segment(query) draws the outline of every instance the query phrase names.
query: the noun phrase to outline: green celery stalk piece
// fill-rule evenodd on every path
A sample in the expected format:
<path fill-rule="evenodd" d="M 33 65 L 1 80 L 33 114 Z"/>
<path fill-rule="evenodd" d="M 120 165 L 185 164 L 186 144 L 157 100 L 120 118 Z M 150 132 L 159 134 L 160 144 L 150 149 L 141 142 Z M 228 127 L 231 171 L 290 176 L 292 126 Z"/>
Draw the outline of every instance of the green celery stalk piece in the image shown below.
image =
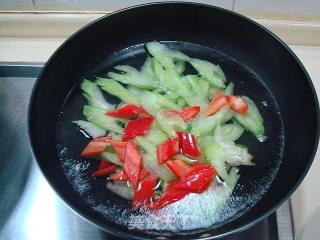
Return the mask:
<path fill-rule="evenodd" d="M 191 133 L 198 137 L 205 136 L 209 134 L 212 134 L 214 129 L 220 124 L 222 124 L 226 122 L 232 118 L 233 116 L 233 112 L 228 108 L 224 108 L 219 111 L 213 115 L 208 117 L 203 115 L 200 115 L 193 120 Z"/>
<path fill-rule="evenodd" d="M 106 130 L 97 126 L 90 122 L 82 120 L 77 120 L 79 121 L 71 121 L 76 124 L 88 134 L 93 138 L 101 137 L 106 135 Z"/>
<path fill-rule="evenodd" d="M 143 148 L 143 153 L 142 153 L 144 161 L 145 168 L 153 174 L 157 174 L 158 177 L 164 181 L 170 181 L 174 179 L 176 179 L 175 178 L 171 171 L 163 164 L 159 165 L 158 162 L 156 155 L 157 157 L 157 150 L 155 146 L 151 143 L 144 137 L 137 137 L 133 140 L 138 144 L 139 147 Z"/>
<path fill-rule="evenodd" d="M 99 108 L 100 108 L 106 111 L 109 110 L 114 109 L 114 105 L 110 104 L 105 100 L 101 91 L 97 85 L 97 84 L 91 81 L 85 79 L 81 84 L 81 86 L 80 87 L 83 92 L 84 97 L 88 100 L 88 103 L 92 106 Z"/>
<path fill-rule="evenodd" d="M 148 91 L 144 91 L 140 93 L 140 105 L 144 107 L 148 112 L 153 112 L 160 108 L 166 109 L 170 109 L 179 108 L 179 106 L 173 101 L 160 94 L 153 92 Z"/>
<path fill-rule="evenodd" d="M 243 133 L 244 131 L 244 129 L 239 123 L 235 122 L 233 123 L 218 125 L 215 129 L 214 133 L 214 137 L 216 140 L 223 141 L 235 141 L 239 139 Z"/>
<path fill-rule="evenodd" d="M 253 101 L 249 98 L 245 96 L 241 96 L 244 100 L 249 106 L 247 113 L 243 114 L 242 114 L 235 112 L 234 116 L 237 121 L 247 130 L 253 134 L 259 141 L 264 141 L 266 137 L 264 135 L 265 131 L 264 122 L 262 117 L 257 107 Z"/>
<path fill-rule="evenodd" d="M 224 95 L 234 95 L 234 87 L 235 87 L 234 83 L 230 82 L 224 90 Z"/>
<path fill-rule="evenodd" d="M 105 91 L 111 95 L 115 96 L 122 100 L 123 102 L 137 105 L 139 104 L 138 98 L 133 95 L 123 86 L 116 81 L 112 79 L 102 78 L 97 78 L 97 79 L 96 83 Z"/>
<path fill-rule="evenodd" d="M 104 160 L 119 166 L 123 166 L 123 164 L 115 153 L 111 153 L 111 152 L 104 151 L 101 155 L 102 159 L 100 160 Z"/>
<path fill-rule="evenodd" d="M 219 65 L 216 65 L 210 62 L 203 60 L 197 59 L 193 59 L 188 62 L 198 71 L 199 74 L 205 78 L 212 84 L 218 88 L 220 89 L 225 88 L 225 84 L 226 78 L 222 70 Z"/>
<path fill-rule="evenodd" d="M 130 66 L 126 65 L 120 65 L 115 67 L 115 69 L 122 72 L 122 73 L 109 72 L 107 75 L 108 77 L 120 82 L 124 84 L 135 86 L 140 88 L 149 89 L 155 89 L 156 85 L 157 85 L 156 80 L 155 78 L 154 78 L 150 75 L 145 74 Z"/>
<path fill-rule="evenodd" d="M 90 105 L 85 105 L 83 108 L 83 113 L 87 120 L 96 126 L 102 129 L 109 130 L 117 133 L 121 133 L 123 132 L 123 128 L 119 126 L 116 119 L 111 117 L 104 114 L 106 112 L 105 111 L 99 108 L 94 107 Z"/>

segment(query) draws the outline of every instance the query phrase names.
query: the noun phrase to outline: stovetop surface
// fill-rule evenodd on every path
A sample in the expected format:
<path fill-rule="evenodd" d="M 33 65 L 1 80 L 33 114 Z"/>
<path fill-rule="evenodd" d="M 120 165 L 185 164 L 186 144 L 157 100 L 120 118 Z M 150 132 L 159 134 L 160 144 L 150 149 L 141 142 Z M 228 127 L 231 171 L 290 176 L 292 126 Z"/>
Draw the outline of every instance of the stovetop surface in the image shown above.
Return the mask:
<path fill-rule="evenodd" d="M 77 239 L 81 240 L 92 239 L 120 239 L 108 235 L 89 223 L 70 209 L 63 202 L 55 193 L 44 178 L 30 152 L 30 145 L 27 134 L 27 108 L 32 88 L 41 69 L 42 65 L 6 64 L 0 64 L 0 140 L 1 144 L 0 153 L 0 187 L 1 191 L 0 198 L 0 239 L 39 240 Z M 276 213 L 247 230 L 222 239 L 224 240 L 293 240 L 293 234 L 289 202 L 286 202 Z"/>

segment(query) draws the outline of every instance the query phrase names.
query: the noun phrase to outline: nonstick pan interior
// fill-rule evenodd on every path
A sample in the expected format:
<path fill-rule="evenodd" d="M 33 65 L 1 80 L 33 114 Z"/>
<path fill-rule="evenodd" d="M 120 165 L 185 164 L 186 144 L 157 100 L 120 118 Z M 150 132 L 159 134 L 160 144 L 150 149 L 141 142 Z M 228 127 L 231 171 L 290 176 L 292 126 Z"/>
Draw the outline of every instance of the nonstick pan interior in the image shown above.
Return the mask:
<path fill-rule="evenodd" d="M 132 238 L 131 234 L 140 237 L 150 237 L 154 235 L 177 235 L 200 236 L 204 233 L 214 236 L 223 235 L 248 226 L 254 222 L 269 214 L 280 202 L 284 201 L 302 179 L 312 160 L 317 139 L 318 127 L 317 123 L 318 109 L 316 97 L 308 76 L 301 65 L 288 49 L 272 35 L 248 20 L 232 13 L 203 5 L 170 3 L 150 5 L 121 12 L 103 19 L 81 31 L 60 48 L 47 65 L 35 88 L 30 109 L 30 133 L 34 152 L 41 168 L 53 187 L 68 204 L 83 216 L 107 231 Z M 220 65 L 225 72 L 228 80 L 236 84 L 236 94 L 249 96 L 256 102 L 265 120 L 267 140 L 262 143 L 247 134 L 239 140 L 247 146 L 255 157 L 256 167 L 241 167 L 239 183 L 227 207 L 219 217 L 203 221 L 199 225 L 187 229 L 176 227 L 180 231 L 172 233 L 172 229 L 164 229 L 160 231 L 132 229 L 127 229 L 130 217 L 146 213 L 132 213 L 126 200 L 120 198 L 105 189 L 106 179 L 92 179 L 89 174 L 98 163 L 79 158 L 79 153 L 88 141 L 70 121 L 84 118 L 81 113 L 85 101 L 80 92 L 79 85 L 82 79 L 102 75 L 118 64 L 126 64 L 140 67 L 147 55 L 142 44 L 151 40 L 165 40 L 170 46 L 191 56 L 211 61 Z M 107 100 L 116 103 L 116 99 L 106 94 Z M 133 21 L 123 21 L 132 17 Z M 165 17 L 158 13 L 166 12 Z"/>
<path fill-rule="evenodd" d="M 164 224 L 156 226 L 162 230 L 187 230 L 208 227 L 213 228 L 242 214 L 254 205 L 268 189 L 276 173 L 281 162 L 284 142 L 284 131 L 278 106 L 271 92 L 257 74 L 231 57 L 210 48 L 190 43 L 176 42 L 166 43 L 172 48 L 184 52 L 190 56 L 211 61 L 220 65 L 225 72 L 228 80 L 234 82 L 237 94 L 250 96 L 257 104 L 265 121 L 267 139 L 262 143 L 249 134 L 242 137 L 239 142 L 249 147 L 250 151 L 255 157 L 256 167 L 242 167 L 240 173 L 241 177 L 238 185 L 230 202 L 220 214 L 211 216 L 203 219 L 203 212 L 197 207 L 191 210 L 189 203 L 179 204 L 179 214 L 174 214 L 178 209 L 160 211 L 165 213 L 151 215 L 167 219 L 171 218 L 170 228 Z M 57 141 L 61 163 L 71 184 L 81 196 L 82 200 L 86 202 L 99 213 L 107 216 L 111 220 L 120 224 L 128 225 L 135 218 L 140 218 L 144 225 L 148 225 L 151 217 L 140 217 L 143 213 L 134 214 L 130 210 L 129 201 L 118 198 L 105 188 L 106 178 L 94 179 L 89 174 L 98 167 L 99 163 L 91 160 L 79 159 L 79 153 L 90 140 L 86 138 L 72 122 L 77 119 L 83 119 L 82 108 L 86 103 L 79 86 L 80 80 L 70 93 L 63 106 L 57 130 Z M 115 66 L 125 64 L 137 67 L 141 67 L 147 55 L 143 45 L 137 45 L 113 54 L 88 73 L 86 77 L 94 79 L 95 76 L 103 76 Z M 213 205 L 214 199 L 210 198 L 206 202 L 197 197 L 199 204 Z M 180 224 L 187 216 L 193 219 L 193 223 L 186 225 Z M 109 102 L 114 103 L 118 101 L 115 97 L 105 94 Z M 106 202 L 111 196 L 115 199 Z M 109 214 L 113 212 L 119 214 Z"/>

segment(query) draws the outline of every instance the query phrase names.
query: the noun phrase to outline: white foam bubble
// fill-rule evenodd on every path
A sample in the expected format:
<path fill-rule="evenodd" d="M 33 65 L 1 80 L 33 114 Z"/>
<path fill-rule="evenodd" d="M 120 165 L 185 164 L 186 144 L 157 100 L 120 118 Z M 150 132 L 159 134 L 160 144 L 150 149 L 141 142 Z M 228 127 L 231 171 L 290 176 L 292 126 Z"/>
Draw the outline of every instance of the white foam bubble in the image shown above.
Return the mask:
<path fill-rule="evenodd" d="M 268 107 L 268 105 L 267 100 L 266 102 L 265 100 L 261 102 L 263 106 Z"/>
<path fill-rule="evenodd" d="M 68 156 L 68 150 L 65 146 L 59 145 L 58 148 L 58 152 L 60 159 L 62 163 L 62 166 L 67 177 L 75 190 L 81 194 L 82 194 L 90 190 L 91 188 L 89 181 L 90 180 L 86 175 L 87 169 L 89 168 L 90 164 L 89 162 L 80 160 L 74 159 Z"/>

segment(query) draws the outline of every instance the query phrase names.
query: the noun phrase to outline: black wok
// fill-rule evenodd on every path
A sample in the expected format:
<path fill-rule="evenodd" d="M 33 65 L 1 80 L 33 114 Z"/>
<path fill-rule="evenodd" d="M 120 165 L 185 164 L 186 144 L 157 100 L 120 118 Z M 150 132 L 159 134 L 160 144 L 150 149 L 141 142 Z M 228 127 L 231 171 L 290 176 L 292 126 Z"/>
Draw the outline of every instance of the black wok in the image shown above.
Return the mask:
<path fill-rule="evenodd" d="M 74 210 L 92 223 L 109 233 L 129 239 L 154 239 L 157 235 L 175 239 L 182 238 L 220 237 L 248 228 L 269 215 L 290 196 L 301 182 L 308 170 L 314 157 L 318 141 L 319 127 L 318 103 L 315 91 L 307 72 L 292 51 L 279 39 L 265 28 L 247 18 L 233 12 L 205 5 L 189 3 L 156 3 L 130 8 L 105 16 L 83 28 L 67 40 L 48 61 L 34 88 L 29 110 L 29 132 L 34 155 L 40 167 L 50 184 L 65 202 Z M 242 167 L 240 171 L 241 177 L 234 193 L 233 209 L 230 214 L 219 222 L 204 228 L 174 232 L 129 229 L 126 217 L 130 207 L 129 202 L 118 197 L 105 188 L 105 179 L 98 180 L 90 178 L 90 172 L 99 164 L 78 158 L 79 152 L 88 141 L 70 121 L 83 118 L 81 112 L 85 99 L 80 95 L 79 82 L 84 78 L 91 78 L 102 75 L 116 65 L 125 63 L 139 67 L 147 54 L 142 44 L 152 40 L 165 41 L 171 47 L 198 58 L 209 60 L 220 65 L 225 72 L 228 80 L 235 82 L 237 92 L 251 97 L 257 104 L 265 120 L 267 140 L 262 144 L 247 134 L 239 140 L 247 145 L 255 157 L 256 167 Z M 116 102 L 116 99 L 106 94 L 107 101 Z"/>

